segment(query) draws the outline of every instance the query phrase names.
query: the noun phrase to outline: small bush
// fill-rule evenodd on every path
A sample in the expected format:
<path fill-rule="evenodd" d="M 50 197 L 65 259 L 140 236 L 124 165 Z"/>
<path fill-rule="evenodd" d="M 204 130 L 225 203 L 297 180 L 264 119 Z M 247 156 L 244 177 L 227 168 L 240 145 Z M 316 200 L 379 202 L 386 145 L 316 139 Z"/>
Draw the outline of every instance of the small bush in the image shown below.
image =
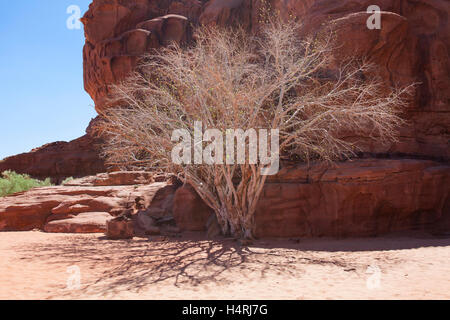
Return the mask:
<path fill-rule="evenodd" d="M 74 180 L 74 179 L 73 177 L 69 177 L 65 179 L 61 182 L 61 185 L 65 185 L 65 184 L 70 182 Z"/>
<path fill-rule="evenodd" d="M 38 187 L 51 186 L 50 178 L 48 178 L 43 181 L 32 179 L 29 175 L 23 174 L 19 174 L 12 171 L 6 171 L 2 173 L 2 178 L 0 178 L 0 197 L 3 197 L 12 194 L 20 192 L 27 191 L 33 188 Z"/>

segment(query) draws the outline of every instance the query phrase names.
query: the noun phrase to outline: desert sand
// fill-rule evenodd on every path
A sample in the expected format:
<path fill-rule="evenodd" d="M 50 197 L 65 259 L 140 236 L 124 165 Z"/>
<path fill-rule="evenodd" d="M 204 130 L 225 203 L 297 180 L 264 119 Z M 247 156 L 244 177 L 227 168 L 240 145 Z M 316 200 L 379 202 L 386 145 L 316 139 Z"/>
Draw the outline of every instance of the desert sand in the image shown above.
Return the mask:
<path fill-rule="evenodd" d="M 402 235 L 373 238 L 339 240 L 329 239 L 305 240 L 259 240 L 246 247 L 231 239 L 218 241 L 203 240 L 193 235 L 186 235 L 180 238 L 169 238 L 159 237 L 121 241 L 106 240 L 101 234 L 78 235 L 62 234 L 50 234 L 37 232 L 0 232 L 0 299 L 251 299 L 450 299 L 450 238 L 435 238 L 425 235 Z M 79 282 L 72 279 L 80 271 Z"/>

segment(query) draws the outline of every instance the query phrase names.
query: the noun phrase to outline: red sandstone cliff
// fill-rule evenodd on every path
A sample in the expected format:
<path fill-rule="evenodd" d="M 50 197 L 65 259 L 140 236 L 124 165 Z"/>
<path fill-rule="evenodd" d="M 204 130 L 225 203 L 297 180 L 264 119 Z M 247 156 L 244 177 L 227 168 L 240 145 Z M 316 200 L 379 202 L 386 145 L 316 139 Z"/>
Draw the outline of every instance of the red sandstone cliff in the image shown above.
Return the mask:
<path fill-rule="evenodd" d="M 426 156 L 439 159 L 448 159 L 450 155 L 449 141 L 450 115 L 450 80 L 448 75 L 450 71 L 449 49 L 450 45 L 449 3 L 445 0 L 381 0 L 376 2 L 383 11 L 381 30 L 369 30 L 366 26 L 367 8 L 374 3 L 370 0 L 271 0 L 272 7 L 284 16 L 293 15 L 299 18 L 308 32 L 315 32 L 325 25 L 333 27 L 342 46 L 337 54 L 338 58 L 353 55 L 369 57 L 379 68 L 388 85 L 403 85 L 420 82 L 415 99 L 408 109 L 406 117 L 411 124 L 402 129 L 400 142 L 387 147 L 370 144 L 365 147 L 367 152 Z M 94 0 L 82 21 L 85 25 L 86 43 L 84 50 L 84 77 L 86 90 L 95 101 L 97 110 L 105 109 L 109 86 L 122 80 L 133 70 L 139 56 L 153 48 L 163 46 L 167 40 L 175 39 L 180 41 L 190 38 L 190 25 L 205 24 L 223 25 L 239 23 L 251 30 L 257 28 L 261 0 L 150 0 L 130 1 Z"/>
<path fill-rule="evenodd" d="M 450 156 L 449 140 L 450 116 L 450 80 L 448 76 L 450 69 L 449 51 L 450 43 L 449 5 L 447 0 L 380 0 L 376 3 L 383 9 L 381 30 L 368 30 L 365 25 L 368 14 L 364 12 L 374 2 L 370 0 L 270 0 L 271 6 L 283 16 L 294 15 L 303 22 L 307 31 L 315 32 L 325 25 L 333 27 L 342 46 L 337 56 L 357 55 L 370 57 L 378 66 L 388 85 L 403 85 L 415 82 L 420 82 L 414 102 L 409 107 L 405 116 L 410 124 L 402 128 L 399 142 L 386 147 L 368 143 L 364 150 L 373 153 L 448 160 Z M 85 89 L 95 101 L 96 109 L 100 111 L 106 107 L 105 99 L 109 92 L 109 86 L 122 80 L 133 70 L 140 55 L 152 49 L 165 45 L 169 40 L 188 41 L 194 27 L 199 24 L 213 24 L 224 25 L 236 23 L 242 24 L 250 30 L 258 28 L 259 9 L 263 0 L 94 0 L 82 20 L 85 26 L 86 44 L 84 50 L 84 75 Z M 104 171 L 104 166 L 93 143 L 92 137 L 88 135 L 71 142 L 50 144 L 28 153 L 9 158 L 0 163 L 0 171 L 10 169 L 40 177 L 50 176 L 57 179 L 67 176 L 82 176 Z"/>
<path fill-rule="evenodd" d="M 80 177 L 88 175 L 92 175 L 106 170 L 104 163 L 100 156 L 99 140 L 94 138 L 88 126 L 86 135 L 69 142 L 54 142 L 32 150 L 30 152 L 12 156 L 0 161 L 0 172 L 8 170 L 12 170 L 18 173 L 25 173 L 39 179 L 44 179 L 50 176 L 54 183 L 58 183 L 68 177 Z"/>

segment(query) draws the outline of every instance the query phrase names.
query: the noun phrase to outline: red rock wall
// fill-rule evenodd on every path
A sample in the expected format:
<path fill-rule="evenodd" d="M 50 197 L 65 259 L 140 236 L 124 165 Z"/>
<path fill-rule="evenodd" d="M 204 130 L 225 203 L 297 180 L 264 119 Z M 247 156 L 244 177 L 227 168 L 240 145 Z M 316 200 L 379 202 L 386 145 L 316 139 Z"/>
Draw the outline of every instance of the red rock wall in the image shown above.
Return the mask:
<path fill-rule="evenodd" d="M 450 167 L 432 161 L 414 160 L 356 160 L 358 161 L 339 164 L 337 168 L 327 169 L 314 168 L 309 170 L 303 166 L 295 166 L 283 169 L 278 175 L 270 179 L 266 185 L 255 215 L 256 228 L 255 235 L 259 237 L 313 237 L 328 236 L 332 237 L 373 236 L 393 232 L 409 230 L 424 230 L 437 233 L 450 230 Z"/>
<path fill-rule="evenodd" d="M 303 165 L 288 165 L 275 176 L 269 178 L 265 186 L 255 214 L 255 226 L 254 235 L 259 238 L 276 237 L 334 237 L 339 238 L 373 236 L 395 232 L 418 230 L 438 234 L 450 231 L 450 166 L 428 160 L 383 160 L 364 159 L 340 164 L 334 168 L 315 166 L 308 168 Z M 173 213 L 178 225 L 182 230 L 191 231 L 206 230 L 207 221 L 212 213 L 204 204 L 192 188 L 182 187 L 175 193 Z"/>
<path fill-rule="evenodd" d="M 449 140 L 450 117 L 449 113 L 450 83 L 448 75 L 450 71 L 449 49 L 450 45 L 449 5 L 447 0 L 381 0 L 376 2 L 383 11 L 381 30 L 367 30 L 366 21 L 369 16 L 365 10 L 375 2 L 371 0 L 270 0 L 273 8 L 283 16 L 295 15 L 303 22 L 307 31 L 314 32 L 326 25 L 335 28 L 339 42 L 342 46 L 337 55 L 338 58 L 354 55 L 369 57 L 377 66 L 388 85 L 403 85 L 420 82 L 414 101 L 409 107 L 405 116 L 410 124 L 402 128 L 400 141 L 387 147 L 367 141 L 363 149 L 368 152 L 421 156 L 448 160 L 450 156 Z M 84 73 L 86 90 L 93 98 L 99 111 L 109 106 L 106 101 L 110 85 L 121 81 L 133 70 L 139 56 L 153 48 L 163 46 L 168 39 L 187 40 L 190 34 L 189 25 L 206 24 L 225 25 L 239 23 L 250 29 L 258 28 L 260 0 L 212 0 L 208 1 L 190 0 L 134 0 L 130 1 L 94 0 L 83 19 L 86 35 L 86 45 L 84 49 Z M 183 18 L 167 14 L 179 14 L 187 18 L 187 22 Z"/>
<path fill-rule="evenodd" d="M 355 54 L 370 57 L 378 66 L 388 85 L 403 85 L 420 81 L 414 102 L 408 108 L 405 117 L 410 124 L 402 128 L 400 141 L 388 146 L 382 146 L 367 140 L 363 150 L 370 153 L 439 159 L 447 161 L 450 157 L 450 118 L 449 114 L 450 82 L 448 75 L 450 71 L 449 48 L 450 44 L 449 7 L 447 0 L 382 0 L 376 1 L 383 11 L 381 30 L 369 30 L 364 26 L 368 16 L 365 12 L 368 6 L 374 4 L 372 0 L 266 0 L 283 16 L 295 15 L 303 22 L 307 31 L 314 32 L 324 26 L 334 26 L 342 47 L 337 58 Z M 96 109 L 100 111 L 107 107 L 107 99 L 110 85 L 120 82 L 133 70 L 140 55 L 165 44 L 169 40 L 188 41 L 193 27 L 199 24 L 215 24 L 224 25 L 236 23 L 244 24 L 249 30 L 258 28 L 259 12 L 262 0 L 94 0 L 82 20 L 85 25 L 86 43 L 84 50 L 84 75 L 85 89 L 95 101 Z M 32 152 L 9 158 L 0 163 L 0 171 L 10 169 L 42 178 L 50 176 L 57 180 L 67 176 L 86 176 L 104 171 L 104 165 L 89 135 L 68 143 L 60 142 L 44 146 Z"/>
<path fill-rule="evenodd" d="M 450 68 L 449 51 L 450 47 L 449 4 L 448 0 L 376 0 L 382 11 L 382 30 L 369 30 L 364 26 L 369 15 L 364 11 L 375 2 L 371 0 L 268 0 L 282 16 L 295 15 L 303 22 L 307 31 L 315 32 L 325 25 L 334 27 L 341 46 L 337 59 L 355 54 L 368 57 L 376 63 L 387 85 L 404 85 L 415 82 L 420 83 L 414 100 L 404 114 L 410 124 L 402 128 L 399 142 L 386 147 L 367 142 L 363 149 L 369 153 L 400 158 L 433 158 L 443 162 L 400 160 L 362 160 L 341 164 L 341 169 L 329 170 L 320 175 L 315 175 L 303 167 L 295 169 L 282 179 L 283 173 L 268 183 L 257 213 L 257 236 L 270 236 L 371 235 L 391 231 L 436 225 L 450 215 L 449 194 L 450 118 L 449 113 L 450 89 Z M 193 27 L 199 24 L 211 24 L 226 25 L 240 23 L 250 30 L 258 29 L 259 10 L 262 0 L 94 0 L 83 19 L 87 41 L 84 50 L 84 73 L 85 89 L 94 99 L 98 112 L 108 107 L 107 100 L 110 85 L 122 81 L 135 67 L 139 56 L 152 49 L 162 47 L 170 40 L 189 41 Z M 105 169 L 89 135 L 68 143 L 55 143 L 26 154 L 10 158 L 0 163 L 0 170 L 13 169 L 43 178 L 49 176 L 58 178 L 94 174 Z"/>
<path fill-rule="evenodd" d="M 99 112 L 108 104 L 105 100 L 108 95 L 110 85 L 121 81 L 133 70 L 139 57 L 152 49 L 158 48 L 171 40 L 188 40 L 190 23 L 197 23 L 202 6 L 202 1 L 192 0 L 175 1 L 167 0 L 145 0 L 119 1 L 101 0 L 92 2 L 88 11 L 81 20 L 85 26 L 86 43 L 84 49 L 84 77 L 85 89 L 95 101 L 96 108 Z"/>

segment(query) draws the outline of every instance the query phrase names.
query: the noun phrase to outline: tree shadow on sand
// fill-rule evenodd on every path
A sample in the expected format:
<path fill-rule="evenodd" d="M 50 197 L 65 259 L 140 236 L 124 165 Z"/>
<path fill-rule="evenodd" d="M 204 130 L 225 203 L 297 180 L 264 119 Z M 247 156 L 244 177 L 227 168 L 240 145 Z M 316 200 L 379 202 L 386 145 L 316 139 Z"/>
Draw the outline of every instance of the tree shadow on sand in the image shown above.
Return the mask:
<path fill-rule="evenodd" d="M 50 243 L 30 245 L 18 248 L 18 253 L 24 262 L 38 259 L 50 264 L 75 265 L 82 265 L 82 272 L 87 268 L 98 274 L 85 283 L 79 294 L 103 295 L 128 290 L 138 292 L 161 282 L 177 287 L 206 285 L 220 282 L 221 286 L 237 281 L 227 273 L 238 271 L 242 277 L 240 281 L 260 279 L 271 274 L 281 274 L 285 277 L 298 277 L 305 272 L 307 265 L 329 266 L 348 271 L 364 273 L 369 262 L 357 258 L 357 252 L 383 249 L 383 241 L 377 239 L 361 242 L 355 240 L 335 241 L 330 240 L 314 241 L 307 240 L 298 242 L 294 240 L 276 241 L 258 241 L 250 246 L 242 246 L 239 242 L 229 239 L 215 241 L 191 238 L 184 239 L 168 238 L 157 238 L 116 241 L 107 240 L 103 237 L 72 235 L 61 240 Z M 429 246 L 450 245 L 450 239 L 413 239 L 413 246 Z M 393 264 L 401 262 L 398 258 L 382 251 L 376 257 L 380 263 Z M 406 242 L 392 242 L 387 250 L 397 250 L 408 246 Z"/>
<path fill-rule="evenodd" d="M 57 241 L 53 243 L 35 244 L 18 248 L 18 252 L 22 257 L 23 262 L 39 259 L 50 264 L 65 265 L 80 265 L 84 268 L 102 270 L 101 275 L 89 283 L 83 290 L 88 289 L 94 294 L 100 294 L 114 290 L 132 290 L 137 292 L 147 286 L 163 282 L 179 287 L 184 285 L 195 286 L 216 282 L 223 284 L 234 282 L 225 273 L 238 270 L 243 276 L 258 277 L 263 278 L 269 272 L 295 277 L 303 272 L 302 265 L 307 264 L 329 264 L 345 268 L 349 266 L 342 260 L 337 258 L 326 259 L 315 257 L 313 253 L 304 252 L 300 256 L 289 251 L 281 251 L 277 249 L 268 249 L 263 246 L 248 247 L 240 245 L 236 240 L 219 240 L 221 241 L 172 239 L 168 238 L 163 241 L 158 241 L 146 239 L 115 241 L 106 240 L 102 237 L 87 237 L 74 235 L 66 238 L 64 242 Z"/>

